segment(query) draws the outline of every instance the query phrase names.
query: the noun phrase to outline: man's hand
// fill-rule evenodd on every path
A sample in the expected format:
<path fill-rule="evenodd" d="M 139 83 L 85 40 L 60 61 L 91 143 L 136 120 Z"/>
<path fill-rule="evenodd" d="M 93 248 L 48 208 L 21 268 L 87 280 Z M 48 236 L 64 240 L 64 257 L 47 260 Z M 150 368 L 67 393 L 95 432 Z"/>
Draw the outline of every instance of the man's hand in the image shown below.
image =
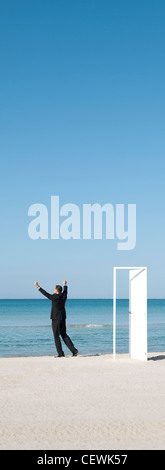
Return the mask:
<path fill-rule="evenodd" d="M 64 279 L 63 284 L 66 285 L 67 283 L 66 279 L 65 281 Z"/>
<path fill-rule="evenodd" d="M 38 282 L 36 282 L 35 280 L 34 284 L 38 289 L 39 286 Z"/>

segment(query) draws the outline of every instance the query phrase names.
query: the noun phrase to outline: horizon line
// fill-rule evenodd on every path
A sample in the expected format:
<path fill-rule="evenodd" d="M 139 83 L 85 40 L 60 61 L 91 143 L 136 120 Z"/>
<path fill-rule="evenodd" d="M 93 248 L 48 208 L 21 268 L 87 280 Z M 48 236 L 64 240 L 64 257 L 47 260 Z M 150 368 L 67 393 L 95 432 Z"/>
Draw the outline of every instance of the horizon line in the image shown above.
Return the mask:
<path fill-rule="evenodd" d="M 75 297 L 76 298 L 67 298 L 67 300 L 113 300 L 113 298 L 105 297 L 90 298 L 90 297 L 79 298 Z M 45 301 L 48 299 L 44 298 L 27 298 L 21 297 L 23 298 L 0 298 L 0 302 L 2 300 L 38 300 L 40 301 L 45 300 Z M 159 297 L 148 297 L 147 300 L 165 300 L 165 298 Z M 123 298 L 116 298 L 116 300 L 129 300 L 129 298 L 125 298 L 121 297 Z"/>

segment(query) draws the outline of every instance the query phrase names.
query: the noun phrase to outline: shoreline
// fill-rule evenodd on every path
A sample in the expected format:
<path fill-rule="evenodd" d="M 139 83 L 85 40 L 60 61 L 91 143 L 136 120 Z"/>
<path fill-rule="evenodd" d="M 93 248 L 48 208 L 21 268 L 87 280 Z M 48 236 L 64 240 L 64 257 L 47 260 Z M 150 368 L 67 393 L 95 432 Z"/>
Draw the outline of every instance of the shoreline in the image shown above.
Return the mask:
<path fill-rule="evenodd" d="M 55 354 L 49 354 L 37 355 L 33 354 L 25 355 L 20 354 L 19 356 L 0 356 L 0 361 L 3 359 L 17 359 L 35 358 L 52 357 L 56 358 L 57 357 L 57 353 Z M 79 352 L 77 357 L 88 357 L 103 356 L 107 356 L 111 359 L 113 359 L 113 352 L 109 353 L 105 352 L 107 353 L 86 353 L 79 354 Z M 157 356 L 157 355 L 161 356 L 161 355 L 165 357 L 165 352 L 164 350 L 162 351 L 149 351 L 147 354 L 147 359 L 150 360 L 151 360 L 151 355 L 153 355 Z M 120 353 L 116 353 L 116 357 L 120 358 L 120 356 L 124 358 L 129 358 L 129 352 L 127 353 L 122 353 L 118 352 Z M 72 357 L 72 353 L 69 353 L 69 352 L 63 357 L 67 358 Z M 138 362 L 144 362 L 139 359 L 140 360 L 135 360 Z M 131 360 L 134 361 L 134 359 Z"/>
<path fill-rule="evenodd" d="M 112 354 L 85 355 L 81 354 L 76 357 L 67 354 L 63 359 L 52 356 L 34 356 L 0 357 L 0 449 L 7 450 L 24 449 L 39 450 L 37 449 L 74 450 L 92 449 L 97 450 L 119 449 L 146 450 L 165 450 L 165 414 L 164 410 L 165 380 L 164 367 L 165 351 L 147 353 L 148 361 L 138 361 L 129 358 L 129 354 L 117 354 L 114 362 Z"/>

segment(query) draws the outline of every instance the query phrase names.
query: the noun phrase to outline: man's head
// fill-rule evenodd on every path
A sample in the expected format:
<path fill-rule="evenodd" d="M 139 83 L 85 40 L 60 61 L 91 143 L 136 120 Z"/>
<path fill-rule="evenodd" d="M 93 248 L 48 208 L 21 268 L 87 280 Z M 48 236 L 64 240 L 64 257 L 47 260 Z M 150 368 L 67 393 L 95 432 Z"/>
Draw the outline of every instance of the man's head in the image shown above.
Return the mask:
<path fill-rule="evenodd" d="M 60 285 L 56 285 L 55 288 L 54 293 L 59 294 L 62 292 L 62 286 Z"/>

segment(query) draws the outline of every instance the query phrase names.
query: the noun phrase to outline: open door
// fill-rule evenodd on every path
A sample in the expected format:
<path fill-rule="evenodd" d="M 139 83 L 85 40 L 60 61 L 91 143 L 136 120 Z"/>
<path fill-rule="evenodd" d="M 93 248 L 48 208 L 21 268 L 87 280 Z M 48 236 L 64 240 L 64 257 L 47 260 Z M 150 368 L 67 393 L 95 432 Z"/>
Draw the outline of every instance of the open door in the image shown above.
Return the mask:
<path fill-rule="evenodd" d="M 130 269 L 129 272 L 129 343 L 130 341 L 129 347 L 130 357 L 134 359 L 143 360 L 147 360 L 147 271 L 145 267 L 140 269 Z"/>

